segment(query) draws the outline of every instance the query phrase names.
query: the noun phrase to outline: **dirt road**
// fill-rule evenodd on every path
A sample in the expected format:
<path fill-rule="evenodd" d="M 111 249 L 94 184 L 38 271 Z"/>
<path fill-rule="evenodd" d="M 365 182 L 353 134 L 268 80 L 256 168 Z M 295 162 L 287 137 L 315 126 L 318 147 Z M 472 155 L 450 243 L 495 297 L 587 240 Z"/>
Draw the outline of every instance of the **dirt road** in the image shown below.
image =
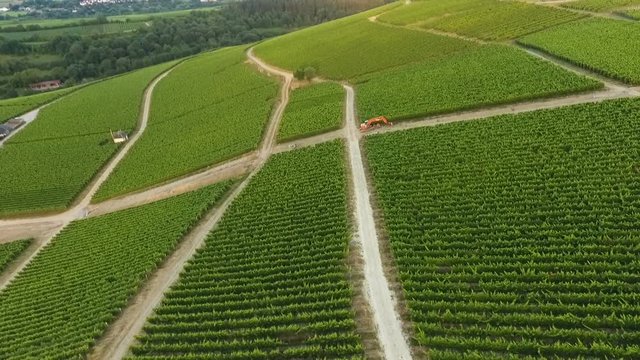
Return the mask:
<path fill-rule="evenodd" d="M 377 328 L 378 338 L 386 359 L 400 360 L 412 358 L 408 342 L 402 331 L 402 324 L 400 316 L 396 311 L 395 301 L 383 268 L 373 211 L 369 199 L 370 195 L 361 154 L 359 141 L 360 135 L 355 118 L 354 89 L 349 86 L 345 86 L 347 93 L 346 109 L 349 156 L 355 193 L 355 216 L 357 224 L 357 236 L 362 247 L 364 263 L 364 280 L 368 301 L 373 311 L 374 322 Z"/>
<path fill-rule="evenodd" d="M 32 121 L 36 119 L 38 114 L 40 110 L 50 104 L 46 104 L 42 106 L 27 113 L 17 117 L 25 121 L 25 124 L 13 131 L 6 137 L 4 139 L 0 140 L 0 147 L 2 147 L 4 143 L 21 131 L 23 129 L 27 127 Z"/>
<path fill-rule="evenodd" d="M 277 130 L 289 98 L 289 93 L 293 78 L 290 73 L 271 67 L 255 57 L 251 48 L 247 53 L 248 58 L 261 69 L 269 73 L 283 78 L 280 94 L 280 98 L 272 114 L 260 148 L 252 171 L 231 193 L 218 207 L 209 212 L 203 221 L 183 239 L 175 252 L 165 261 L 164 265 L 154 272 L 141 291 L 137 293 L 115 322 L 108 329 L 106 333 L 94 346 L 88 358 L 110 360 L 123 358 L 133 343 L 137 334 L 141 331 L 147 319 L 160 303 L 165 292 L 178 280 L 180 272 L 186 263 L 205 242 L 207 235 L 215 228 L 229 206 L 248 184 L 253 176 L 261 169 L 271 155 L 273 146 L 276 140 Z"/>

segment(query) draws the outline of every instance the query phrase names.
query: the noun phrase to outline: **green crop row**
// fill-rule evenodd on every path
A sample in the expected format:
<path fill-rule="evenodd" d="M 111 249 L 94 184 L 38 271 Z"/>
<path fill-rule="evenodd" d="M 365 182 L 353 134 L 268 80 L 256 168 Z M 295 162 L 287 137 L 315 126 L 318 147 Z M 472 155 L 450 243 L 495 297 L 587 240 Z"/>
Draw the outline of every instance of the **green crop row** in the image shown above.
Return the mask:
<path fill-rule="evenodd" d="M 425 28 L 431 28 L 487 40 L 503 40 L 512 39 L 564 23 L 586 17 L 586 15 L 551 7 L 541 6 L 513 1 L 484 0 L 480 1 L 450 2 L 449 6 L 443 7 L 447 2 L 433 1 L 418 1 L 407 6 L 399 7 L 379 17 L 380 21 L 403 25 L 413 24 Z M 442 10 L 447 9 L 447 15 L 443 17 Z"/>
<path fill-rule="evenodd" d="M 637 254 L 640 243 L 640 137 L 640 100 L 612 101 L 432 127 L 367 137 L 365 143 L 374 186 L 417 334 L 416 341 L 429 349 L 432 359 L 581 358 L 635 359 L 640 357 L 640 259 Z"/>
<path fill-rule="evenodd" d="M 296 89 L 292 93 L 281 122 L 278 134 L 278 141 L 282 142 L 302 137 L 314 135 L 332 130 L 339 129 L 342 125 L 344 114 L 344 90 L 338 83 L 327 82 Z"/>
<path fill-rule="evenodd" d="M 7 265 L 15 259 L 31 244 L 31 240 L 19 240 L 7 243 L 0 244 L 0 274 L 5 269 Z"/>
<path fill-rule="evenodd" d="M 77 88 L 64 88 L 58 90 L 32 95 L 4 100 L 0 100 L 0 124 L 14 117 L 25 114 L 27 112 L 47 103 L 72 91 Z"/>
<path fill-rule="evenodd" d="M 149 123 L 146 131 L 98 192 L 94 200 L 100 200 L 144 188 L 196 171 L 256 149 L 261 139 L 277 94 L 278 86 L 275 80 L 259 73 L 255 68 L 247 64 L 243 47 L 235 47 L 208 53 L 183 63 L 159 83 L 154 93 Z"/>
<path fill-rule="evenodd" d="M 596 18 L 591 18 L 563 25 L 538 33 L 530 35 L 517 41 L 524 45 L 539 49 L 581 66 L 609 77 L 633 84 L 640 84 L 640 68 L 637 63 L 640 58 L 640 46 L 636 46 L 636 39 L 640 39 L 640 23 L 635 22 Z"/>
<path fill-rule="evenodd" d="M 615 9 L 633 5 L 640 5 L 640 0 L 578 0 L 560 4 L 561 6 L 575 9 L 600 12 L 601 11 L 613 10 Z"/>
<path fill-rule="evenodd" d="M 358 79 L 357 90 L 358 94 L 357 98 L 359 113 L 364 119 L 381 115 L 385 115 L 393 119 L 405 119 L 448 112 L 476 107 L 500 104 L 537 98 L 548 97 L 601 88 L 601 83 L 566 71 L 547 62 L 532 57 L 517 49 L 501 45 L 488 45 L 451 56 L 443 60 L 423 63 L 376 74 Z"/>
<path fill-rule="evenodd" d="M 232 182 L 225 182 L 196 191 L 146 205 L 72 223 L 53 239 L 0 295 L 0 347 L 3 359 L 74 359 L 85 358 L 90 348 L 141 286 L 149 275 L 172 251 L 187 232 L 226 191 Z"/>
<path fill-rule="evenodd" d="M 291 70 L 309 66 L 314 67 L 322 77 L 339 80 L 351 79 L 357 76 L 408 64 L 421 62 L 431 59 L 442 59 L 452 54 L 475 46 L 475 44 L 460 40 L 434 35 L 424 32 L 386 26 L 370 22 L 367 18 L 388 9 L 388 6 L 298 31 L 266 41 L 256 46 L 255 54 L 267 62 Z M 390 6 L 397 6 L 396 2 Z"/>
<path fill-rule="evenodd" d="M 351 291 L 347 282 L 346 255 L 350 235 L 347 217 L 347 184 L 343 144 L 336 141 L 311 148 L 275 155 L 251 181 L 226 212 L 218 227 L 209 236 L 205 245 L 185 268 L 177 284 L 168 291 L 162 304 L 144 327 L 139 343 L 133 347 L 131 359 L 169 358 L 187 355 L 195 359 L 301 359 L 362 358 L 363 351 L 351 308 Z"/>
<path fill-rule="evenodd" d="M 91 180 L 104 164 L 117 150 L 119 146 L 112 143 L 109 131 L 121 129 L 127 131 L 133 130 L 137 123 L 144 90 L 152 79 L 172 64 L 163 64 L 141 70 L 98 83 L 75 91 L 41 110 L 37 119 L 9 140 L 0 150 L 0 168 L 10 171 L 0 171 L 0 215 L 59 210 L 66 208 Z"/>

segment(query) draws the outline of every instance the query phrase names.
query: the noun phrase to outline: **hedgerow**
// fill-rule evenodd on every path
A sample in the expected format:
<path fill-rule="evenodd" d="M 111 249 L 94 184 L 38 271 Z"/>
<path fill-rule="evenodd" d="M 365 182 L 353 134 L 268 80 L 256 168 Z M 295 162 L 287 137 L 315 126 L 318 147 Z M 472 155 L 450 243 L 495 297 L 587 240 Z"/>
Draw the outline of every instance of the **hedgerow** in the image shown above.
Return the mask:
<path fill-rule="evenodd" d="M 185 268 L 178 282 L 166 295 L 163 303 L 149 320 L 132 351 L 131 360 L 177 357 L 186 354 L 194 358 L 219 359 L 343 359 L 362 358 L 363 351 L 351 308 L 351 292 L 347 281 L 346 254 L 350 235 L 347 217 L 347 184 L 343 143 L 333 142 L 314 147 L 275 155 L 251 181 L 227 211 L 217 228 L 209 236 L 205 245 Z"/>
<path fill-rule="evenodd" d="M 201 169 L 256 149 L 260 141 L 278 91 L 278 81 L 261 74 L 246 62 L 245 47 L 233 47 L 202 55 L 181 64 L 159 83 L 154 94 L 148 127 L 143 135 L 99 190 L 94 200 L 99 201 L 110 197 L 145 188 Z"/>
<path fill-rule="evenodd" d="M 331 82 L 327 82 L 296 89 L 291 93 L 289 102 L 287 106 L 281 122 L 278 134 L 278 141 L 282 142 L 296 138 L 315 135 L 324 132 L 341 128 L 344 115 L 344 91 L 341 85 Z"/>
<path fill-rule="evenodd" d="M 2 358 L 13 359 L 23 358 L 38 359 L 60 358 L 69 359 L 85 358 L 92 345 L 142 285 L 148 276 L 173 250 L 187 232 L 226 191 L 232 183 L 226 182 L 196 191 L 146 205 L 72 223 L 53 239 L 0 295 L 0 346 Z"/>
<path fill-rule="evenodd" d="M 365 143 L 374 186 L 417 334 L 416 341 L 429 349 L 430 359 L 567 358 L 640 358 L 640 318 L 638 300 L 640 293 L 638 249 L 640 245 L 640 156 L 640 102 L 636 99 L 605 102 L 371 136 L 366 138 Z"/>

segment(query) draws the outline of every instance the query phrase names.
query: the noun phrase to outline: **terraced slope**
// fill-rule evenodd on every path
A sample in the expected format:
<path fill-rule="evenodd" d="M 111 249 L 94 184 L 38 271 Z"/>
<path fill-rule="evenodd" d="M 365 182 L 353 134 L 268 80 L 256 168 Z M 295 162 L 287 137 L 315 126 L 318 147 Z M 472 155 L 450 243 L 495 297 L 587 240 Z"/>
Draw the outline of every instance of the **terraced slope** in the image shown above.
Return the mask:
<path fill-rule="evenodd" d="M 12 118 L 23 114 L 42 105 L 68 93 L 76 88 L 64 88 L 55 91 L 9 99 L 0 100 L 0 124 Z"/>
<path fill-rule="evenodd" d="M 633 99 L 570 107 L 366 137 L 366 145 L 371 171 L 389 238 L 418 335 L 416 341 L 429 349 L 430 359 L 575 358 L 635 358 L 640 357 L 638 299 L 640 292 L 637 249 L 640 245 L 640 166 L 638 152 L 640 145 L 640 101 Z"/>
<path fill-rule="evenodd" d="M 147 205 L 72 223 L 53 239 L 0 295 L 0 346 L 3 358 L 20 359 L 34 359 L 57 358 L 64 359 L 83 358 L 93 343 L 104 331 L 150 274 L 176 246 L 180 240 L 205 212 L 223 195 L 231 184 L 227 182 Z"/>
<path fill-rule="evenodd" d="M 419 1 L 406 6 L 402 6 L 380 16 L 379 21 L 402 25 L 412 24 L 419 27 L 444 31 L 481 39 L 495 41 L 513 39 L 554 26 L 586 17 L 587 15 L 551 7 L 542 6 L 513 1 L 486 0 L 476 1 L 457 1 L 446 0 L 442 1 Z"/>
<path fill-rule="evenodd" d="M 327 131 L 339 129 L 342 125 L 344 114 L 344 91 L 341 85 L 334 83 L 327 82 L 313 85 L 294 90 L 289 101 L 281 122 L 278 134 L 278 141 L 281 142 L 297 138 L 310 136 L 322 133 Z"/>
<path fill-rule="evenodd" d="M 364 357 L 361 342 L 357 333 L 351 308 L 351 293 L 347 279 L 346 254 L 350 235 L 347 217 L 347 187 L 343 143 L 333 142 L 314 147 L 275 155 L 251 181 L 230 207 L 216 229 L 210 234 L 205 246 L 185 268 L 178 283 L 167 293 L 164 301 L 146 325 L 137 345 L 133 347 L 131 359 L 289 359 L 332 358 L 351 359 Z"/>
<path fill-rule="evenodd" d="M 476 49 L 457 54 L 441 60 L 422 63 L 375 74 L 357 79 L 357 99 L 359 114 L 362 120 L 383 114 L 395 120 L 407 119 L 489 105 L 501 104 L 531 99 L 554 96 L 601 88 L 601 83 L 569 72 L 526 54 L 521 50 L 501 45 L 486 45 Z"/>
<path fill-rule="evenodd" d="M 96 201 L 148 187 L 215 164 L 253 150 L 258 146 L 277 94 L 277 81 L 261 74 L 246 62 L 245 47 L 235 47 L 221 50 L 199 56 L 180 65 L 159 83 L 154 93 L 149 124 L 144 134 L 114 171 L 95 196 Z"/>
<path fill-rule="evenodd" d="M 163 64 L 130 73 L 83 88 L 44 108 L 39 114 L 37 119 L 9 140 L 0 150 L 0 168 L 12 170 L 0 172 L 0 215 L 59 210 L 66 208 L 91 180 L 118 148 L 111 140 L 109 129 L 131 131 L 136 127 L 143 93 L 150 81 L 160 73 L 169 68 L 173 64 Z M 108 102 L 104 95 L 109 93 Z"/>
<path fill-rule="evenodd" d="M 563 25 L 538 33 L 527 36 L 519 40 L 522 44 L 545 51 L 583 67 L 600 73 L 606 76 L 632 84 L 640 84 L 640 68 L 637 63 L 640 56 L 640 47 L 636 45 L 636 39 L 640 38 L 640 23 L 597 18 L 591 18 Z"/>
<path fill-rule="evenodd" d="M 19 256 L 29 245 L 32 241 L 27 239 L 28 240 L 19 240 L 8 243 L 0 244 L 0 274 L 8 264 Z"/>

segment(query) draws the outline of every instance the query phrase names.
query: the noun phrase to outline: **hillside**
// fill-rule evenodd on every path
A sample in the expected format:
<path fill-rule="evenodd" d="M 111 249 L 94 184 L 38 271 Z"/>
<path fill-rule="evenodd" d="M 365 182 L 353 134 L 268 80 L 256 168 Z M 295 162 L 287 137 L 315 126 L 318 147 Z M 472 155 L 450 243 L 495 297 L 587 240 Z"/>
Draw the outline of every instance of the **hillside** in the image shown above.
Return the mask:
<path fill-rule="evenodd" d="M 248 45 L 226 47 L 77 87 L 0 103 L 2 121 L 15 117 L 28 120 L 0 146 L 0 358 L 171 359 L 389 359 L 640 359 L 640 259 L 640 86 L 636 38 L 640 38 L 640 23 L 625 14 L 636 11 L 634 1 L 575 0 L 564 2 L 478 0 L 401 1 Z M 124 130 L 129 136 L 116 143 L 109 130 Z M 295 0 L 285 5 L 291 8 L 319 0 Z M 259 13 L 258 1 L 238 5 Z M 365 7 L 369 0 L 348 5 Z"/>

